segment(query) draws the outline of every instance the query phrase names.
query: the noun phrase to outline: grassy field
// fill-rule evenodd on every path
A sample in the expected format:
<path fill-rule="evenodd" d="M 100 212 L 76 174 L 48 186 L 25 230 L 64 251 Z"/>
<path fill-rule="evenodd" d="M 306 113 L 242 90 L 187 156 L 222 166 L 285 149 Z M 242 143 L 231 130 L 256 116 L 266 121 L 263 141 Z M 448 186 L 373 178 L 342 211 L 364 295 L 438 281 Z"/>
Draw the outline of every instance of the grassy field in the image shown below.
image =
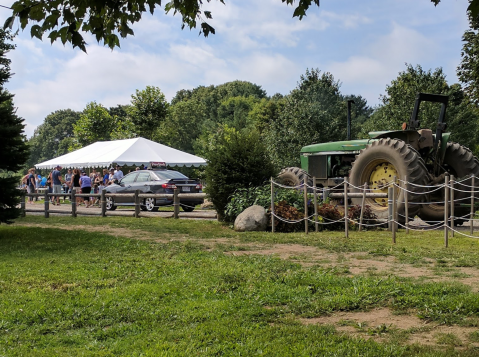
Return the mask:
<path fill-rule="evenodd" d="M 448 249 L 443 247 L 442 232 L 399 233 L 396 246 L 391 245 L 389 231 L 353 232 L 347 240 L 340 231 L 306 234 L 237 233 L 217 222 L 207 221 L 113 217 L 56 217 L 48 218 L 29 216 L 10 226 L 0 225 L 0 356 L 187 356 L 194 355 L 257 356 L 479 356 L 479 240 L 460 237 L 452 238 Z"/>

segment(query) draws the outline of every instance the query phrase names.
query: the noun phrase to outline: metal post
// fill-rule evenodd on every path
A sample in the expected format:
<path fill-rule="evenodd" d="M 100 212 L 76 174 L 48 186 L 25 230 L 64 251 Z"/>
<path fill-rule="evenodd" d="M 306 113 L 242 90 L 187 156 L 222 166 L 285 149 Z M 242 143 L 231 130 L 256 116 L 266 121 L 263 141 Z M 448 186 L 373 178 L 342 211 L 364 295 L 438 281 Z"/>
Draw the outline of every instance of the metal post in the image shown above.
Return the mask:
<path fill-rule="evenodd" d="M 471 203 L 470 218 L 470 235 L 473 235 L 474 231 L 474 227 L 473 226 L 475 213 L 474 206 L 475 185 L 475 176 L 472 176 L 471 185 L 471 200 L 470 205 Z"/>
<path fill-rule="evenodd" d="M 318 222 L 317 197 L 317 190 L 316 181 L 316 177 L 313 177 L 313 181 L 314 199 L 314 208 L 315 226 L 315 232 L 318 232 L 319 230 Z"/>
<path fill-rule="evenodd" d="M 274 207 L 274 184 L 272 176 L 270 179 L 271 185 L 271 217 L 272 233 L 276 232 L 275 231 L 275 226 Z"/>
<path fill-rule="evenodd" d="M 365 182 L 364 185 L 363 189 L 363 193 L 361 207 L 359 227 L 358 230 L 360 231 L 362 230 L 363 218 L 365 203 L 367 187 L 367 182 Z"/>
<path fill-rule="evenodd" d="M 48 190 L 45 191 L 44 200 L 44 216 L 45 218 L 49 218 L 49 203 Z"/>
<path fill-rule="evenodd" d="M 101 192 L 101 217 L 106 217 L 106 191 L 103 189 Z"/>
<path fill-rule="evenodd" d="M 323 197 L 322 199 L 323 203 L 328 201 L 330 192 L 330 189 L 328 188 L 323 188 Z"/>
<path fill-rule="evenodd" d="M 450 203 L 451 201 L 450 208 L 450 212 L 451 212 L 450 216 L 451 236 L 452 237 L 454 237 L 454 223 L 455 219 L 454 214 L 454 204 L 455 206 L 454 197 L 454 177 L 455 176 L 451 175 L 450 180 Z"/>
<path fill-rule="evenodd" d="M 444 244 L 447 249 L 448 245 L 448 220 L 449 214 L 448 214 L 449 194 L 449 190 L 448 185 L 449 181 L 449 177 L 447 174 L 445 177 L 444 199 Z"/>
<path fill-rule="evenodd" d="M 179 218 L 179 201 L 178 192 L 178 188 L 175 188 L 174 191 L 174 198 L 173 202 L 174 208 L 174 218 L 177 219 Z"/>
<path fill-rule="evenodd" d="M 135 218 L 139 218 L 140 216 L 140 203 L 139 196 L 140 190 L 135 190 L 134 196 L 135 208 L 134 216 Z"/>
<path fill-rule="evenodd" d="M 345 228 L 345 237 L 347 238 L 349 237 L 348 214 L 348 177 L 344 177 L 344 208 Z"/>
<path fill-rule="evenodd" d="M 71 201 L 72 217 L 77 217 L 77 212 L 76 195 L 76 188 L 72 188 L 71 193 Z"/>
<path fill-rule="evenodd" d="M 392 231 L 392 205 L 393 189 L 392 187 L 388 187 L 388 230 L 391 231 Z"/>
<path fill-rule="evenodd" d="M 309 233 L 308 228 L 309 223 L 308 216 L 309 216 L 308 211 L 308 205 L 307 186 L 307 177 L 305 177 L 303 181 L 303 190 L 304 202 L 305 228 L 305 233 L 307 234 Z"/>
<path fill-rule="evenodd" d="M 392 243 L 396 245 L 396 237 L 397 225 L 396 221 L 397 203 L 397 198 L 396 200 L 397 192 L 396 182 L 396 178 L 395 176 L 393 180 L 392 191 Z"/>
<path fill-rule="evenodd" d="M 406 175 L 404 178 L 404 187 L 405 185 L 404 192 L 404 200 L 405 214 L 405 218 L 406 234 L 409 234 L 409 209 L 408 204 L 409 206 L 408 199 L 408 194 L 409 196 L 408 188 L 409 190 L 408 183 L 408 178 Z"/>

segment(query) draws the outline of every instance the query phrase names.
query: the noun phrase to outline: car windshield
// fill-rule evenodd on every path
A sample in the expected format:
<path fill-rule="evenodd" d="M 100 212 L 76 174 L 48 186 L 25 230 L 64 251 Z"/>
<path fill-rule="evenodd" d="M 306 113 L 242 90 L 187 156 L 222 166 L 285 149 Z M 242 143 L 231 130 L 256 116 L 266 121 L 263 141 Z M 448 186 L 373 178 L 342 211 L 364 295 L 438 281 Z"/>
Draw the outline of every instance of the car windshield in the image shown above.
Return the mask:
<path fill-rule="evenodd" d="M 166 171 L 155 171 L 155 173 L 158 177 L 160 179 L 188 179 L 188 177 L 187 177 L 181 173 L 176 171 L 164 170 Z"/>

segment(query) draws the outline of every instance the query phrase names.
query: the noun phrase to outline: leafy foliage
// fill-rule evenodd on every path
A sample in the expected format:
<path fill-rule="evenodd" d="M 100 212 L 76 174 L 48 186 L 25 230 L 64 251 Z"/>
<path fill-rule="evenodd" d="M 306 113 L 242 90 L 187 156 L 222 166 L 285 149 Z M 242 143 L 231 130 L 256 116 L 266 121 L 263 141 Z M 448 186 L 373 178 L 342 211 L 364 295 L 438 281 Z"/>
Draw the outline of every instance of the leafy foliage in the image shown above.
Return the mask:
<path fill-rule="evenodd" d="M 112 132 L 115 126 L 114 118 L 109 113 L 107 109 L 100 104 L 93 102 L 89 102 L 81 115 L 79 120 L 74 124 L 74 136 L 77 149 L 78 148 L 91 144 L 97 141 L 101 141 L 110 140 Z"/>
<path fill-rule="evenodd" d="M 352 223 L 350 221 L 350 225 L 354 227 L 359 227 L 358 222 L 359 224 L 361 212 L 361 205 L 354 205 L 348 209 L 348 218 L 351 220 L 356 221 Z M 372 211 L 370 206 L 365 204 L 362 223 L 367 225 L 368 224 L 376 224 L 377 222 L 377 218 L 376 214 Z M 368 227 L 364 225 L 362 229 L 368 229 Z"/>
<path fill-rule="evenodd" d="M 332 222 L 340 220 L 344 217 L 344 212 L 339 211 L 339 210 L 336 206 L 329 203 L 323 203 L 318 205 L 318 210 L 317 210 L 320 221 L 326 224 L 318 226 L 322 229 L 327 230 L 344 230 L 344 222 L 340 222 L 330 223 Z"/>
<path fill-rule="evenodd" d="M 274 170 L 259 135 L 256 131 L 240 131 L 224 126 L 218 132 L 215 136 L 206 157 L 208 164 L 205 170 L 206 184 L 205 190 L 208 194 L 217 211 L 220 220 L 225 219 L 225 210 L 231 196 L 237 188 L 259 186 L 275 174 Z"/>
<path fill-rule="evenodd" d="M 271 190 L 270 185 L 263 185 L 258 187 L 240 188 L 236 189 L 232 195 L 225 209 L 225 215 L 228 221 L 234 221 L 239 214 L 249 207 L 255 205 L 259 205 L 267 209 L 271 209 Z M 274 192 L 275 192 L 274 202 L 284 201 L 289 205 L 301 211 L 304 211 L 304 200 L 303 195 L 300 191 L 291 189 L 280 189 L 276 188 Z"/>
<path fill-rule="evenodd" d="M 166 117 L 169 105 L 166 100 L 164 95 L 158 87 L 148 86 L 143 90 L 136 90 L 136 94 L 131 96 L 131 106 L 127 108 L 128 115 L 135 128 L 135 132 L 140 136 L 152 140 L 161 124 L 163 123 Z"/>
<path fill-rule="evenodd" d="M 304 217 L 304 212 L 302 212 L 297 208 L 292 206 L 283 200 L 284 201 L 280 201 L 274 205 L 275 214 L 282 219 L 274 219 L 275 221 L 275 231 L 280 232 L 295 232 L 300 231 L 304 229 L 304 222 L 292 223 L 295 221 L 301 221 Z M 287 221 L 280 220 L 283 219 Z"/>
<path fill-rule="evenodd" d="M 474 111 L 460 86 L 456 84 L 450 86 L 447 82 L 442 68 L 426 71 L 419 65 L 414 67 L 408 63 L 405 71 L 399 73 L 398 77 L 391 82 L 386 88 L 386 94 L 381 95 L 382 104 L 363 125 L 362 136 L 366 138 L 368 131 L 389 130 L 400 130 L 402 123 L 408 121 L 414 106 L 415 98 L 418 92 L 422 92 L 449 95 L 449 104 L 446 114 L 447 130 L 452 132 L 451 139 L 473 149 L 476 144 L 476 134 L 478 122 L 474 118 Z M 435 131 L 440 108 L 438 103 L 423 102 L 419 114 L 419 119 L 422 128 L 428 128 Z"/>
<path fill-rule="evenodd" d="M 20 211 L 16 206 L 20 203 L 21 193 L 16 187 L 18 183 L 18 178 L 14 173 L 21 169 L 28 157 L 28 147 L 25 141 L 23 119 L 19 117 L 15 114 L 16 110 L 13 105 L 13 96 L 3 87 L 10 77 L 10 60 L 4 56 L 15 47 L 10 43 L 12 36 L 3 30 L 0 30 L 0 143 L 0 209 L 0 223 L 12 223 L 12 219 L 18 218 Z"/>
<path fill-rule="evenodd" d="M 308 70 L 301 77 L 297 87 L 287 97 L 277 119 L 272 121 L 268 124 L 264 135 L 268 150 L 276 167 L 299 166 L 299 154 L 302 147 L 310 144 L 345 139 L 347 127 L 347 99 L 353 98 L 353 96 L 344 97 L 340 92 L 340 84 L 331 73 L 322 73 L 318 69 Z M 354 117 L 368 115 L 370 109 L 366 106 L 362 106 L 357 112 L 353 113 Z M 357 97 L 358 102 L 366 103 L 362 98 Z"/>
<path fill-rule="evenodd" d="M 74 132 L 73 126 L 79 119 L 81 113 L 69 109 L 64 110 L 58 110 L 47 115 L 43 123 L 36 128 L 33 136 L 29 139 L 28 143 L 30 147 L 30 156 L 26 167 L 31 167 L 35 164 L 42 162 L 67 153 L 69 148 L 73 144 L 72 139 Z"/>
<path fill-rule="evenodd" d="M 86 43 L 81 32 L 91 33 L 99 43 L 101 41 L 110 48 L 120 47 L 120 37 L 125 38 L 129 35 L 134 35 L 132 25 L 140 20 L 147 11 L 153 15 L 156 7 L 162 5 L 162 0 L 141 0 L 133 1 L 125 0 L 104 2 L 73 0 L 42 1 L 34 0 L 17 0 L 12 5 L 13 14 L 5 22 L 5 27 L 12 27 L 16 17 L 20 20 L 21 29 L 25 29 L 29 23 L 34 23 L 31 27 L 31 36 L 41 40 L 46 33 L 52 43 L 58 39 L 64 44 L 68 42 L 86 52 Z M 187 27 L 191 29 L 196 28 L 199 22 L 200 32 L 207 36 L 215 33 L 215 29 L 202 19 L 212 19 L 211 11 L 201 9 L 203 5 L 203 0 L 173 0 L 166 3 L 164 7 L 165 14 L 173 11 L 173 15 L 179 14 L 182 19 L 182 28 Z M 298 5 L 295 9 L 293 15 L 301 20 L 312 3 L 319 5 L 319 0 L 299 0 Z M 289 5 L 294 5 L 295 0 L 280 0 Z M 217 0 L 224 4 L 224 0 Z"/>

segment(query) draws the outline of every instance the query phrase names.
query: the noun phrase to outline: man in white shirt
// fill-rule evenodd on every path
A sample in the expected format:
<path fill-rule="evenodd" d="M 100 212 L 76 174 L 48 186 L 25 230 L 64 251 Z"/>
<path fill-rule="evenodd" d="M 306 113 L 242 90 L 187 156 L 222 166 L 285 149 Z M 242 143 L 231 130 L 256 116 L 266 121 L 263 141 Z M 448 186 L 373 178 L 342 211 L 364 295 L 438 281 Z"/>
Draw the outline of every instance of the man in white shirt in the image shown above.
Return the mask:
<path fill-rule="evenodd" d="M 117 183 L 122 179 L 124 175 L 122 171 L 121 172 L 121 167 L 118 165 L 116 165 L 116 169 L 113 176 L 114 182 Z"/>

